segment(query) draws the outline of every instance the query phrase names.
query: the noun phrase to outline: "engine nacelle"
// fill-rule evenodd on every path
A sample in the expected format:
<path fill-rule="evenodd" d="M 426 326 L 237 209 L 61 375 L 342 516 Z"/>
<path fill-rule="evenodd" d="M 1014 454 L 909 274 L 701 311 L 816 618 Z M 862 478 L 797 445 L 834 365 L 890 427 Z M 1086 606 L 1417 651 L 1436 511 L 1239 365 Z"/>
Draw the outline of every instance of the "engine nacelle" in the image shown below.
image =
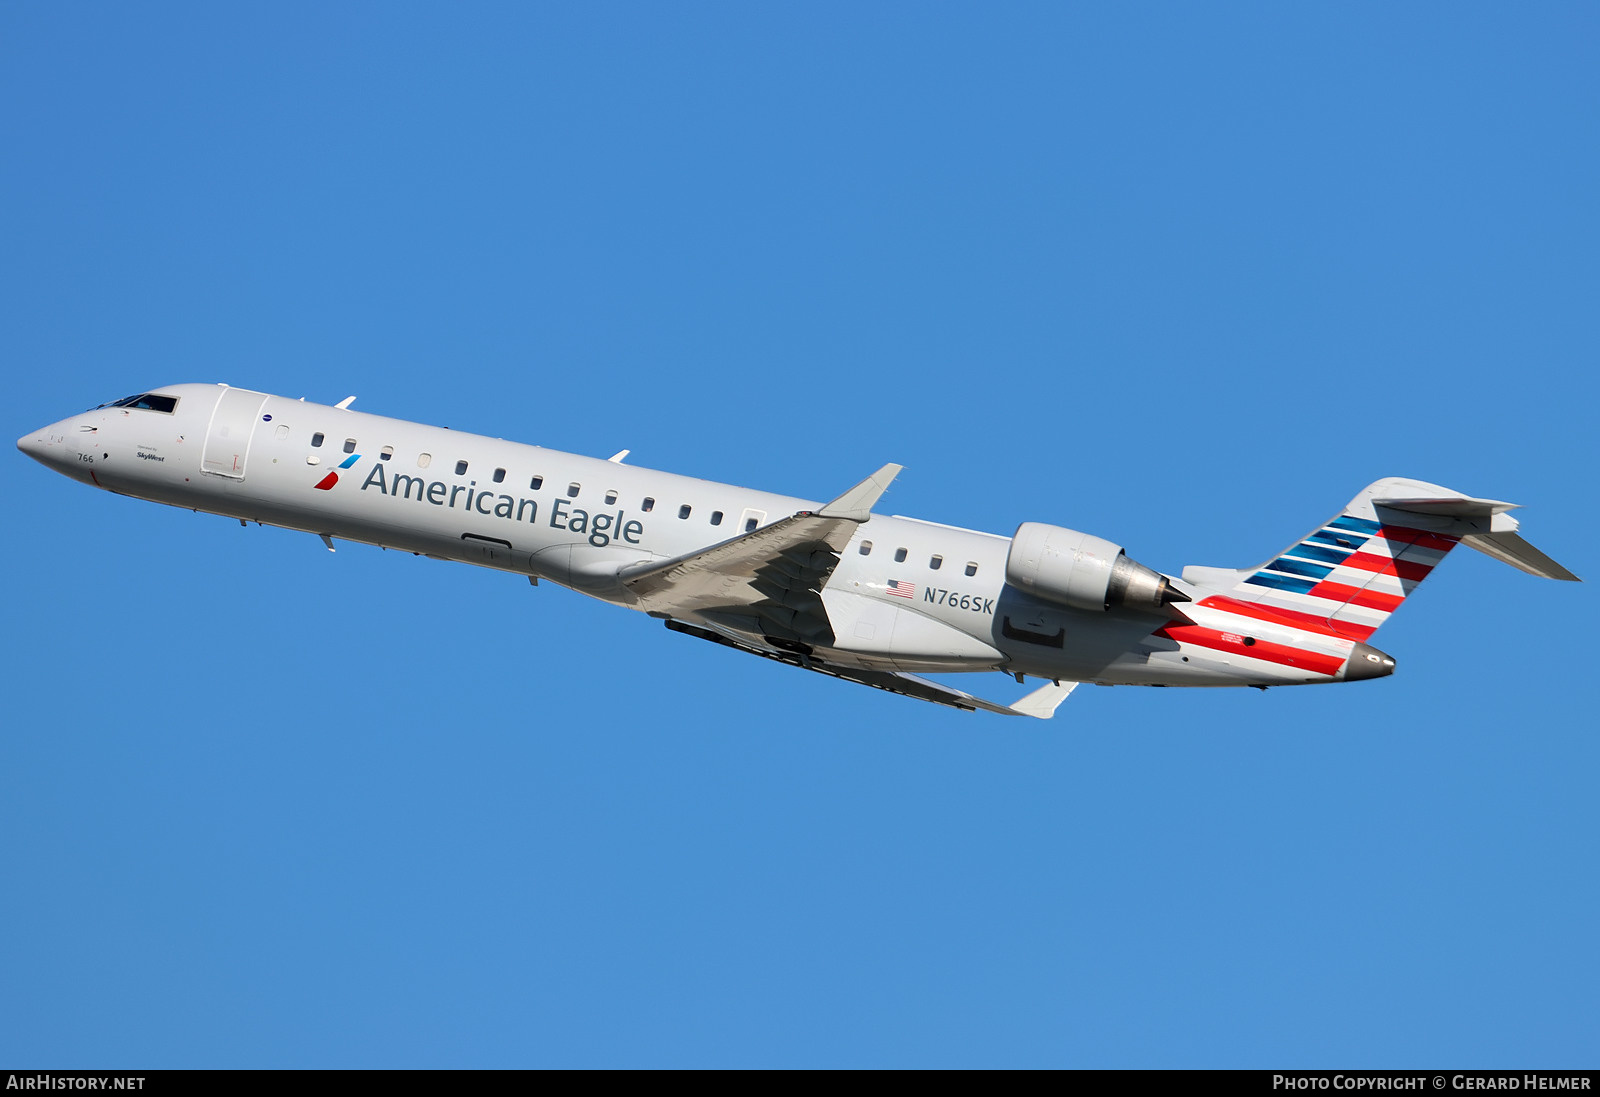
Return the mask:
<path fill-rule="evenodd" d="M 1165 577 L 1127 557 L 1122 547 L 1098 537 L 1054 525 L 1024 522 L 1015 533 L 1006 563 L 1007 582 L 1040 598 L 1084 610 L 1104 611 L 1114 606 L 1158 612 L 1168 603 L 1190 600 Z"/>

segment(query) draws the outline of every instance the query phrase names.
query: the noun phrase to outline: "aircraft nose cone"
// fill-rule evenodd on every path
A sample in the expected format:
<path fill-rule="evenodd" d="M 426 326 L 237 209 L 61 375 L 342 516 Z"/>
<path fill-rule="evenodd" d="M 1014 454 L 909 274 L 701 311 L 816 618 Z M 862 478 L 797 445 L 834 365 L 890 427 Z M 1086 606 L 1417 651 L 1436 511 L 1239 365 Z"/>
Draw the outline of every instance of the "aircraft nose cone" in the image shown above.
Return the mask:
<path fill-rule="evenodd" d="M 17 440 L 17 448 L 26 455 L 40 461 L 44 461 L 45 443 L 45 430 L 39 430 L 25 435 Z"/>
<path fill-rule="evenodd" d="M 75 433 L 69 433 L 69 426 L 76 426 L 64 421 L 45 426 L 22 436 L 17 441 L 17 448 L 23 453 L 51 469 L 70 475 L 76 473 L 78 450 Z"/>
<path fill-rule="evenodd" d="M 1345 664 L 1344 681 L 1356 681 L 1387 676 L 1393 673 L 1395 666 L 1395 660 L 1380 650 L 1362 643 L 1356 643 Z"/>

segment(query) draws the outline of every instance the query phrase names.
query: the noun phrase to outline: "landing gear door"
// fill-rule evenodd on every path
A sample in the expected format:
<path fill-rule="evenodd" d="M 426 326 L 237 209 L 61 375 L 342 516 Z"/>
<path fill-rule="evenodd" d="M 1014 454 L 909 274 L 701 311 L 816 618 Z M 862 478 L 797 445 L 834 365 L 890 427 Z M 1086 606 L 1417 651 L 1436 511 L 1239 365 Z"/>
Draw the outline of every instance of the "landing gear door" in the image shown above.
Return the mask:
<path fill-rule="evenodd" d="M 245 476 L 246 462 L 254 430 L 267 397 L 264 393 L 225 387 L 220 397 L 207 430 L 202 459 L 202 469 L 207 473 L 242 480 Z"/>

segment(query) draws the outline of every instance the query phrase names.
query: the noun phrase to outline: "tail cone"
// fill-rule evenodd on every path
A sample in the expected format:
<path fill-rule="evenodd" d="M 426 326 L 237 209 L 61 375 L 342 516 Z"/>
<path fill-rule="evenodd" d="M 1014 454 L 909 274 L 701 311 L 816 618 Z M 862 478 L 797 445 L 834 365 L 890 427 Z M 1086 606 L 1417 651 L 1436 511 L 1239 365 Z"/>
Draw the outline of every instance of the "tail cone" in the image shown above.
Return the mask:
<path fill-rule="evenodd" d="M 1395 660 L 1384 652 L 1363 643 L 1356 643 L 1345 664 L 1343 676 L 1344 681 L 1355 681 L 1387 676 L 1393 673 L 1395 666 Z"/>

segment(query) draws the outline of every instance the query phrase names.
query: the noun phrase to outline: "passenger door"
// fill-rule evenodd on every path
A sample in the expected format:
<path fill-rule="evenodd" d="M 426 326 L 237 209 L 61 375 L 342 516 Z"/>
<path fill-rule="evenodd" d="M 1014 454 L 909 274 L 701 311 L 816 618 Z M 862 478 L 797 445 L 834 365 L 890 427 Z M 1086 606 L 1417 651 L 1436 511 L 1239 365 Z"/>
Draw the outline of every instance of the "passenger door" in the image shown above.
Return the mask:
<path fill-rule="evenodd" d="M 240 480 L 244 479 L 248 452 L 261 410 L 268 397 L 262 393 L 226 387 L 219 398 L 206 433 L 201 468 L 207 473 Z"/>

